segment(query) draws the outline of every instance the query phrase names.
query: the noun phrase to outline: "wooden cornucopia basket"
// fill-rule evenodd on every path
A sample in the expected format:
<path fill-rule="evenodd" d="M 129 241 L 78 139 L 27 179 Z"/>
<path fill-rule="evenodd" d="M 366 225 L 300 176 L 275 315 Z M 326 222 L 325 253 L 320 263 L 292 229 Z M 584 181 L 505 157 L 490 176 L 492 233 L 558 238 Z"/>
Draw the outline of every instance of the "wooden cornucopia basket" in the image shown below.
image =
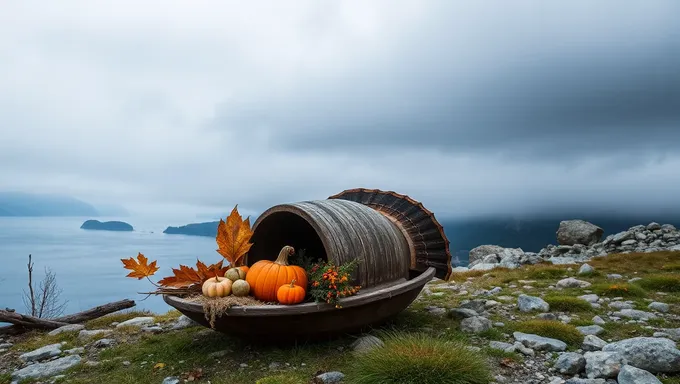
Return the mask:
<path fill-rule="evenodd" d="M 252 246 L 246 257 L 245 265 L 251 266 L 259 260 L 274 260 L 282 247 L 286 245 L 305 249 L 309 253 L 337 264 L 349 262 L 357 258 L 362 259 L 352 277 L 362 289 L 356 295 L 340 298 L 341 308 L 325 303 L 308 302 L 292 305 L 271 305 L 235 306 L 228 309 L 214 322 L 214 330 L 247 338 L 271 340 L 316 338 L 357 331 L 385 322 L 406 308 L 418 295 L 426 283 L 436 276 L 446 280 L 451 272 L 451 258 L 448 241 L 441 226 L 430 211 L 417 201 L 394 192 L 371 189 L 350 189 L 326 199 L 276 205 L 263 212 L 253 224 Z M 201 304 L 175 296 L 163 295 L 165 302 L 200 324 L 210 327 Z"/>

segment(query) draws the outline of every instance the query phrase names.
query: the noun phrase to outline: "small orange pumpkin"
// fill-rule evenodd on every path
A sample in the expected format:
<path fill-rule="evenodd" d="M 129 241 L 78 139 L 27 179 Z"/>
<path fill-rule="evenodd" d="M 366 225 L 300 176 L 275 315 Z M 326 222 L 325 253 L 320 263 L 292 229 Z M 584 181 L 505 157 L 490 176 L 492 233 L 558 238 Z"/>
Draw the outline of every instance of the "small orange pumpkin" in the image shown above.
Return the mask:
<path fill-rule="evenodd" d="M 241 270 L 242 270 L 246 275 L 249 269 L 249 267 L 244 265 L 242 266 L 236 267 Z"/>
<path fill-rule="evenodd" d="M 275 261 L 265 260 L 258 261 L 252 265 L 246 275 L 246 280 L 249 284 L 251 288 L 251 295 L 259 300 L 267 302 L 273 302 L 277 301 L 277 293 L 279 288 L 283 285 L 288 284 L 294 279 L 299 283 L 296 284 L 306 288 L 308 281 L 306 272 L 302 267 L 288 264 L 288 257 L 294 253 L 294 248 L 291 246 L 284 246 Z"/>
<path fill-rule="evenodd" d="M 279 303 L 287 305 L 295 304 L 299 303 L 303 301 L 306 295 L 305 288 L 295 284 L 295 279 L 293 279 L 290 284 L 282 285 L 277 291 L 277 298 Z"/>

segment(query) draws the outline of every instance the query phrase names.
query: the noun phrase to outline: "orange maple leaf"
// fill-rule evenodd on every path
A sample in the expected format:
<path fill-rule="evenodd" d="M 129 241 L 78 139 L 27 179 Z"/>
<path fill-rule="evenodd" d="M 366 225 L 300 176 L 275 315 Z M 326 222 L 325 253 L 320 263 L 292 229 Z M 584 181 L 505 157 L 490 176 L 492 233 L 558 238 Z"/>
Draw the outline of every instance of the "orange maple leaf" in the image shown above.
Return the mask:
<path fill-rule="evenodd" d="M 156 261 L 154 261 L 150 264 L 148 264 L 148 260 L 142 253 L 138 253 L 137 260 L 131 257 L 128 259 L 121 259 L 125 267 L 123 268 L 133 270 L 125 277 L 129 277 L 141 279 L 152 275 L 160 269 L 156 265 Z"/>
<path fill-rule="evenodd" d="M 223 267 L 223 260 L 221 260 L 217 263 L 207 266 L 199 260 L 197 260 L 196 266 L 198 270 L 198 273 L 201 278 L 203 282 L 208 279 L 216 276 L 223 277 L 226 272 L 230 267 Z"/>
<path fill-rule="evenodd" d="M 158 284 L 165 287 L 184 288 L 196 284 L 203 284 L 208 279 L 216 276 L 223 277 L 229 267 L 222 267 L 223 260 L 221 260 L 217 263 L 207 266 L 199 260 L 197 260 L 196 269 L 181 264 L 179 269 L 172 268 L 173 276 L 166 277 L 159 281 Z"/>
<path fill-rule="evenodd" d="M 253 233 L 250 227 L 249 217 L 243 220 L 237 209 L 237 204 L 225 221 L 221 219 L 218 226 L 216 240 L 218 247 L 217 252 L 221 254 L 232 266 L 240 266 L 241 258 L 248 252 L 252 245 L 249 241 Z"/>
<path fill-rule="evenodd" d="M 173 276 L 166 277 L 160 280 L 158 284 L 165 287 L 169 287 L 180 288 L 202 283 L 202 280 L 197 271 L 190 267 L 181 264 L 179 269 L 172 268 Z"/>

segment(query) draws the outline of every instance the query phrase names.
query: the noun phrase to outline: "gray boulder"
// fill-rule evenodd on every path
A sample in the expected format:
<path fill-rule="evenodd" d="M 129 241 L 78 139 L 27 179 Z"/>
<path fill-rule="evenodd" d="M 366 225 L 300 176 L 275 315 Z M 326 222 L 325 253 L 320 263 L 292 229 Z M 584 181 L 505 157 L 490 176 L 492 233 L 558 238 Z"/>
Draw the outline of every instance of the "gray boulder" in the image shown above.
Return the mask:
<path fill-rule="evenodd" d="M 585 275 L 590 274 L 594 272 L 594 268 L 588 264 L 586 263 L 587 264 L 582 264 L 578 272 L 579 275 Z"/>
<path fill-rule="evenodd" d="M 650 372 L 628 365 L 626 365 L 621 368 L 617 378 L 618 384 L 661 384 L 663 383 Z"/>
<path fill-rule="evenodd" d="M 586 335 L 582 344 L 582 349 L 585 351 L 598 351 L 602 349 L 608 343 L 594 335 Z"/>
<path fill-rule="evenodd" d="M 154 324 L 154 318 L 152 317 L 136 317 L 120 323 L 115 326 L 118 328 L 129 326 L 140 327 L 147 325 L 151 325 Z"/>
<path fill-rule="evenodd" d="M 589 326 L 579 326 L 575 328 L 582 334 L 585 335 L 598 335 L 605 331 L 606 330 L 602 327 L 598 325 L 591 325 Z"/>
<path fill-rule="evenodd" d="M 461 331 L 468 333 L 478 333 L 486 331 L 492 328 L 492 323 L 490 320 L 480 316 L 476 316 L 472 317 L 466 318 L 461 321 L 460 326 Z"/>
<path fill-rule="evenodd" d="M 384 347 L 384 342 L 379 338 L 375 336 L 371 335 L 364 335 L 353 342 L 350 347 L 352 348 L 354 352 L 359 354 L 363 353 L 368 352 L 376 348 Z"/>
<path fill-rule="evenodd" d="M 660 302 L 653 302 L 648 305 L 649 309 L 664 313 L 666 313 L 670 310 L 670 306 L 668 304 Z"/>
<path fill-rule="evenodd" d="M 646 370 L 653 373 L 673 373 L 680 372 L 680 351 L 672 340 L 663 338 L 643 337 L 637 337 L 608 344 L 601 349 L 606 352 L 615 352 L 626 358 L 629 364 L 637 368 Z"/>
<path fill-rule="evenodd" d="M 472 266 L 485 257 L 492 254 L 497 254 L 502 252 L 504 248 L 496 245 L 482 245 L 477 247 L 476 247 L 469 251 L 469 265 Z"/>
<path fill-rule="evenodd" d="M 472 317 L 480 315 L 476 312 L 477 311 L 467 308 L 454 308 L 449 310 L 449 317 L 453 318 L 454 319 L 463 319 Z"/>
<path fill-rule="evenodd" d="M 648 320 L 657 318 L 657 316 L 653 313 L 632 309 L 622 309 L 621 311 L 613 313 L 615 317 L 624 317 L 633 319 L 638 320 Z"/>
<path fill-rule="evenodd" d="M 322 383 L 325 384 L 330 384 L 341 383 L 343 380 L 345 376 L 342 372 L 336 371 L 332 371 L 330 372 L 326 372 L 321 374 L 315 377 Z"/>
<path fill-rule="evenodd" d="M 580 373 L 585 370 L 586 362 L 585 358 L 581 355 L 577 353 L 571 352 L 567 352 L 560 355 L 556 361 L 554 367 L 559 373 L 569 375 L 575 375 Z"/>
<path fill-rule="evenodd" d="M 570 277 L 561 280 L 557 282 L 556 286 L 559 288 L 585 288 L 589 287 L 592 283 L 584 281 L 575 279 L 575 278 Z"/>
<path fill-rule="evenodd" d="M 78 332 L 84 329 L 85 327 L 84 325 L 80 324 L 69 324 L 53 330 L 48 333 L 48 335 L 53 336 L 66 332 Z"/>
<path fill-rule="evenodd" d="M 556 233 L 558 244 L 563 245 L 576 245 L 574 244 L 592 245 L 599 242 L 604 232 L 603 229 L 593 224 L 583 220 L 567 220 L 560 222 L 559 227 Z"/>
<path fill-rule="evenodd" d="M 599 352 L 586 352 L 584 355 L 586 362 L 585 370 L 588 378 L 616 378 L 621 369 L 626 363 L 625 357 L 615 352 L 597 351 Z"/>
<path fill-rule="evenodd" d="M 59 343 L 44 346 L 37 349 L 20 355 L 19 358 L 26 362 L 30 362 L 39 361 L 51 358 L 60 355 L 62 351 L 61 350 L 62 345 Z"/>
<path fill-rule="evenodd" d="M 520 332 L 514 332 L 513 336 L 515 340 L 521 343 L 525 346 L 532 349 L 542 351 L 553 351 L 557 352 L 561 351 L 565 351 L 567 347 L 566 343 L 560 340 L 544 337 L 537 335 L 531 334 L 527 334 Z"/>
<path fill-rule="evenodd" d="M 20 381 L 31 378 L 37 379 L 38 378 L 51 377 L 59 374 L 79 364 L 82 360 L 79 355 L 71 355 L 43 363 L 37 363 L 29 365 L 12 373 L 12 379 L 16 381 Z"/>
<path fill-rule="evenodd" d="M 549 304 L 541 298 L 527 295 L 522 293 L 518 298 L 518 307 L 521 312 L 530 312 L 534 311 L 543 312 L 549 312 Z"/>

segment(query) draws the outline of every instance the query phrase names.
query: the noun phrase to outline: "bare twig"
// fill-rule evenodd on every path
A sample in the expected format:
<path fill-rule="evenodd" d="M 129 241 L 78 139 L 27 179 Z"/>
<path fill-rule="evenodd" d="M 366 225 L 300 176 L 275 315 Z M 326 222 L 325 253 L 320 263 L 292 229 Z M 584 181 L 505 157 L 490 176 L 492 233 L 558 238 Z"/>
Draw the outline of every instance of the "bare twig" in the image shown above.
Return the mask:
<path fill-rule="evenodd" d="M 45 278 L 40 282 L 38 296 L 37 298 L 33 283 L 33 267 L 32 256 L 29 254 L 28 271 L 28 281 L 29 293 L 24 292 L 23 300 L 27 310 L 30 311 L 30 316 L 41 318 L 53 318 L 61 315 L 66 307 L 67 301 L 60 302 L 60 298 L 62 291 L 57 285 L 56 280 L 56 275 L 49 269 L 45 267 Z"/>

